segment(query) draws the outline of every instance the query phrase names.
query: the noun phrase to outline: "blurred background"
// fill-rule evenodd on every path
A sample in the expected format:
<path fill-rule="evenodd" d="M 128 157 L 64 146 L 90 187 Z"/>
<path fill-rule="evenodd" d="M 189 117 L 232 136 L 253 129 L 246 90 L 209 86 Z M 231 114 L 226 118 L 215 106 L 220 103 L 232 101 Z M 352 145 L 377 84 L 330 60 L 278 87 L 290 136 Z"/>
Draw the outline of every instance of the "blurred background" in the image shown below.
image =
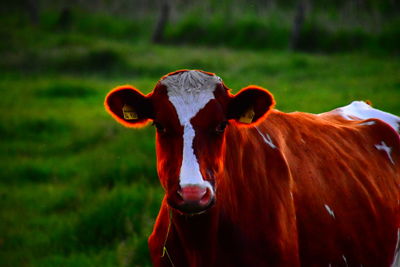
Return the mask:
<path fill-rule="evenodd" d="M 255 84 L 268 88 L 275 96 L 278 109 L 286 111 L 324 112 L 355 100 L 371 100 L 374 107 L 400 115 L 400 2 L 395 0 L 208 0 L 201 1 L 187 0 L 73 0 L 69 1 L 33 0 L 14 0 L 0 6 L 0 266 L 151 266 L 146 244 L 163 195 L 156 173 L 154 143 L 154 130 L 151 126 L 138 130 L 126 129 L 119 125 L 104 111 L 103 100 L 108 91 L 118 85 L 131 84 L 148 94 L 162 75 L 178 69 L 199 69 L 217 73 L 234 92 L 249 84 Z"/>

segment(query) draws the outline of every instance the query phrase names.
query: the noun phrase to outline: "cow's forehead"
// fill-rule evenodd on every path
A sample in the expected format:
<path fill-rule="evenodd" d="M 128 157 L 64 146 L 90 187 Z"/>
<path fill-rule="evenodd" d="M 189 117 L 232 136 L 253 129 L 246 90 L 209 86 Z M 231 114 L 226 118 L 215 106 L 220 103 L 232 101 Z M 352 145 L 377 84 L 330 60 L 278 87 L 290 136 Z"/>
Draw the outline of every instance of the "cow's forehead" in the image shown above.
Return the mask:
<path fill-rule="evenodd" d="M 166 86 L 169 94 L 175 96 L 180 95 L 184 96 L 188 94 L 194 95 L 204 93 L 205 91 L 209 91 L 213 92 L 217 84 L 222 82 L 221 78 L 213 74 L 195 70 L 188 70 L 179 72 L 163 77 L 160 83 Z"/>
<path fill-rule="evenodd" d="M 159 82 L 166 87 L 168 97 L 169 101 L 173 104 L 177 112 L 181 124 L 184 125 L 200 111 L 210 100 L 214 99 L 214 91 L 216 90 L 217 84 L 222 83 L 221 79 L 217 76 L 204 73 L 200 71 L 191 70 L 189 71 L 183 71 L 165 77 Z"/>

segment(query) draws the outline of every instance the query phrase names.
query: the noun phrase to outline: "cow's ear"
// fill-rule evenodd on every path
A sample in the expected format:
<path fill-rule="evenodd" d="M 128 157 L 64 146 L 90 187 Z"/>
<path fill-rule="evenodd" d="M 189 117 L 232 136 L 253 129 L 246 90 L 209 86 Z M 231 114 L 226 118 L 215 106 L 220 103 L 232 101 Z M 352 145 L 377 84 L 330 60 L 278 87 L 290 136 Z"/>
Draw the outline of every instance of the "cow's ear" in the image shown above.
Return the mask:
<path fill-rule="evenodd" d="M 247 125 L 251 125 L 260 121 L 267 115 L 270 110 L 274 107 L 275 103 L 273 96 L 269 91 L 260 87 L 252 85 L 242 89 L 242 90 L 232 97 L 229 103 L 228 108 L 228 119 L 232 119 L 241 124 Z"/>
<path fill-rule="evenodd" d="M 149 97 L 144 95 L 136 89 L 131 86 L 121 86 L 116 88 L 115 88 L 107 94 L 104 104 L 106 109 L 112 116 L 116 120 L 123 125 L 127 127 L 139 127 L 143 126 L 151 119 L 153 119 L 153 110 L 151 101 Z"/>

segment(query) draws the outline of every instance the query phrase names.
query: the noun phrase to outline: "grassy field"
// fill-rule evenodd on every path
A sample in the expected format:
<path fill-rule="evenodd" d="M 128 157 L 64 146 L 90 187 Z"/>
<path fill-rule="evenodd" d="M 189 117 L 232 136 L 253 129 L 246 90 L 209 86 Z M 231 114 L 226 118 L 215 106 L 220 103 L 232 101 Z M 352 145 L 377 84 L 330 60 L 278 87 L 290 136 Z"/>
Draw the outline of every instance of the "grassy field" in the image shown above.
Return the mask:
<path fill-rule="evenodd" d="M 163 194 L 158 182 L 155 165 L 154 129 L 131 130 L 118 125 L 104 110 L 103 101 L 107 92 L 116 85 L 131 84 L 145 92 L 150 92 L 159 78 L 166 73 L 179 69 L 200 69 L 217 73 L 234 92 L 249 84 L 255 84 L 268 88 L 275 96 L 278 109 L 285 111 L 323 112 L 356 100 L 371 100 L 375 107 L 400 115 L 400 62 L 398 57 L 360 53 L 327 55 L 293 53 L 286 51 L 258 51 L 188 46 L 156 46 L 141 41 L 133 43 L 125 39 L 109 38 L 77 33 L 53 32 L 26 29 L 14 33 L 1 45 L 0 78 L 1 95 L 0 102 L 0 266 L 149 266 L 147 240 Z"/>

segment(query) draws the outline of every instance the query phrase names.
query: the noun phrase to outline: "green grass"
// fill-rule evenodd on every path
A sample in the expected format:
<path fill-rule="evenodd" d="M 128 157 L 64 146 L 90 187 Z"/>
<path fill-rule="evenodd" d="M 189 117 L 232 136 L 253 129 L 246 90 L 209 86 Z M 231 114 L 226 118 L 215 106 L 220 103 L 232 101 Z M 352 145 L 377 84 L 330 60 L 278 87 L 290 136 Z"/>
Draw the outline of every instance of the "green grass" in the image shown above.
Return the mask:
<path fill-rule="evenodd" d="M 24 29 L 10 33 L 9 41 L 22 40 L 11 49 L 1 49 L 0 76 L 0 120 L 0 266 L 150 266 L 146 242 L 159 208 L 163 193 L 156 175 L 154 143 L 154 129 L 131 130 L 118 125 L 103 109 L 103 100 L 109 89 L 122 84 L 132 84 L 146 93 L 150 92 L 159 78 L 166 73 L 182 68 L 199 69 L 217 73 L 234 92 L 252 83 L 268 88 L 275 96 L 278 109 L 285 111 L 323 112 L 359 99 L 372 101 L 375 107 L 400 115 L 400 62 L 398 57 L 371 55 L 365 53 L 339 54 L 335 55 L 291 53 L 286 51 L 236 50 L 221 47 L 211 48 L 196 46 L 157 46 L 141 41 L 122 40 L 118 38 L 72 31 L 50 33 L 45 29 Z M 31 35 L 41 37 L 34 41 Z"/>

